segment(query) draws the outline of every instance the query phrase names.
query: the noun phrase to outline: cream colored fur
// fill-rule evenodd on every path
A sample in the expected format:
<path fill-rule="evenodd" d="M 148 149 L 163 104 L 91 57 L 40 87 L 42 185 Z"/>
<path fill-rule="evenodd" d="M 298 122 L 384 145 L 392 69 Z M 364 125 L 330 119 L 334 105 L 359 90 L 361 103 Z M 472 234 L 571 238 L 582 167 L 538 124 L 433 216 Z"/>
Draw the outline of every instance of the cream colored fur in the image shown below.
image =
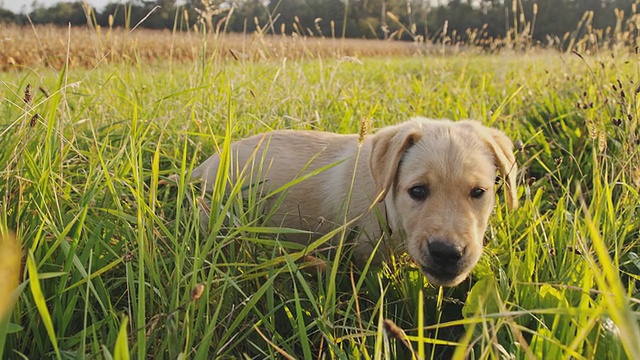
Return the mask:
<path fill-rule="evenodd" d="M 351 227 L 359 232 L 354 255 L 356 262 L 364 262 L 371 256 L 376 244 L 385 236 L 377 216 L 385 217 L 392 234 L 375 258 L 376 263 L 385 257 L 386 251 L 407 251 L 433 285 L 453 286 L 465 279 L 481 256 L 484 233 L 494 205 L 496 170 L 500 173 L 505 185 L 507 201 L 512 208 L 518 205 L 515 179 L 517 170 L 511 142 L 501 131 L 483 126 L 474 120 L 455 121 L 415 118 L 406 122 L 385 128 L 359 142 L 359 135 L 342 135 L 324 132 L 281 130 L 254 136 L 232 143 L 230 180 L 236 182 L 240 173 L 244 184 L 259 184 L 266 193 L 325 166 L 329 168 L 289 188 L 284 195 L 284 200 L 271 221 L 273 225 L 306 230 L 311 234 L 288 235 L 288 239 L 306 244 L 343 223 L 347 196 L 351 195 L 346 219 L 357 219 Z M 220 159 L 217 153 L 192 171 L 191 181 L 200 181 L 208 191 L 212 190 L 219 170 Z M 409 194 L 415 186 L 427 189 L 427 197 L 416 199 Z"/>

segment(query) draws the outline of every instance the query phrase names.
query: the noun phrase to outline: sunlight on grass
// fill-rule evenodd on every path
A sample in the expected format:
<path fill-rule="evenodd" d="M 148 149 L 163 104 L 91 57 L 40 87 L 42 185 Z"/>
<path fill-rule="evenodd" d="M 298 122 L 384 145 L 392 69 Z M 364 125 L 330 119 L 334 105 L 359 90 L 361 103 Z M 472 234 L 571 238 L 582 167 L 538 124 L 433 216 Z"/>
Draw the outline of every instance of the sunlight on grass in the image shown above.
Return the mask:
<path fill-rule="evenodd" d="M 2 231 L 0 234 L 0 248 L 2 248 L 2 253 L 0 256 L 0 293 L 5 294 L 0 300 L 0 319 L 4 319 L 10 312 L 14 304 L 13 292 L 17 289 L 18 285 L 19 277 L 21 254 L 18 242 L 13 234 Z"/>

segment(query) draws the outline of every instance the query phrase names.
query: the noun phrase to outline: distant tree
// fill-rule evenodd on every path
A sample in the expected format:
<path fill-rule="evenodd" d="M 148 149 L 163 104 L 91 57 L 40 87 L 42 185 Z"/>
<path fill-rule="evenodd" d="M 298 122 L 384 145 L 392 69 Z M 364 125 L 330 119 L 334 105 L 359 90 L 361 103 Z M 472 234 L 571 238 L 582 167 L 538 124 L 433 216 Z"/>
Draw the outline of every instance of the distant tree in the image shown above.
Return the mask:
<path fill-rule="evenodd" d="M 448 23 L 448 35 L 453 34 L 454 32 L 463 37 L 467 29 L 476 29 L 481 27 L 485 24 L 486 20 L 481 11 L 473 7 L 469 1 L 451 0 L 446 6 L 438 8 L 434 14 L 439 21 L 444 23 L 445 19 Z"/>
<path fill-rule="evenodd" d="M 311 9 L 313 8 L 310 3 L 314 0 L 281 0 L 277 1 L 270 1 L 268 7 L 269 11 L 275 18 L 274 27 L 275 31 L 279 33 L 283 31 L 288 34 L 296 32 L 302 34 L 306 34 L 306 29 L 312 26 L 314 15 Z"/>
<path fill-rule="evenodd" d="M 143 18 L 149 14 L 152 14 L 147 17 L 143 23 L 144 27 L 156 29 L 168 28 L 172 28 L 174 24 L 177 9 L 176 4 L 176 0 L 158 0 L 154 1 L 146 1 L 142 4 L 141 9 L 143 14 Z"/>
<path fill-rule="evenodd" d="M 37 5 L 29 15 L 31 19 L 34 23 L 41 24 L 50 23 L 58 25 L 65 25 L 70 23 L 73 25 L 83 25 L 87 23 L 86 14 L 82 2 L 78 1 L 74 2 L 65 2 L 57 3 L 49 7 L 45 7 L 41 5 Z"/>
<path fill-rule="evenodd" d="M 16 14 L 9 10 L 2 8 L 0 8 L 0 23 L 11 24 L 19 24 L 24 23 L 24 16 L 17 14 Z"/>
<path fill-rule="evenodd" d="M 533 3 L 537 4 L 538 11 L 533 38 L 545 42 L 547 35 L 562 38 L 565 34 L 578 31 L 583 34 L 587 30 L 577 28 L 583 16 L 588 11 L 593 11 L 593 20 L 591 24 L 594 28 L 603 29 L 608 27 L 615 28 L 616 20 L 614 13 L 614 9 L 624 10 L 626 15 L 630 14 L 631 6 L 636 0 L 582 0 L 578 1 L 574 0 L 521 0 L 526 19 L 531 20 L 533 16 Z"/>
<path fill-rule="evenodd" d="M 274 33 L 284 32 L 288 34 L 296 32 L 302 35 L 347 37 L 415 39 L 415 35 L 432 37 L 442 31 L 447 21 L 447 35 L 457 34 L 455 40 L 467 40 L 467 29 L 481 29 L 483 37 L 506 37 L 516 25 L 519 32 L 528 29 L 532 38 L 544 44 L 549 36 L 562 39 L 565 33 L 580 39 L 588 30 L 586 25 L 602 29 L 628 31 L 637 24 L 626 21 L 636 0 L 516 0 L 517 12 L 513 11 L 514 0 L 459 0 L 439 1 L 437 7 L 429 0 L 187 0 L 178 4 L 177 0 L 132 0 L 125 4 L 113 2 L 107 5 L 103 11 L 95 13 L 96 21 L 103 26 L 113 25 L 131 28 L 136 25 L 149 28 L 173 28 L 175 21 L 181 30 L 192 27 L 196 24 L 204 24 L 209 31 L 252 32 L 256 30 L 256 23 Z M 85 12 L 81 1 L 58 3 L 46 8 L 37 0 L 33 0 L 30 16 L 34 23 L 43 23 L 83 25 L 87 23 Z M 25 17 L 0 9 L 0 21 L 24 23 Z M 614 9 L 621 9 L 627 17 L 621 23 L 614 14 Z M 587 10 L 592 15 L 590 23 L 578 26 Z M 534 15 L 534 5 L 538 11 Z"/>
<path fill-rule="evenodd" d="M 234 11 L 231 17 L 227 21 L 229 22 L 228 27 L 229 31 L 240 32 L 246 32 L 250 33 L 257 30 L 256 23 L 261 27 L 265 27 L 268 23 L 269 16 L 269 11 L 262 0 L 244 0 L 242 1 L 233 3 Z"/>
<path fill-rule="evenodd" d="M 124 27 L 130 28 L 140 23 L 141 27 L 156 29 L 169 28 L 173 27 L 177 9 L 175 0 L 159 0 L 155 1 L 136 1 L 124 4 L 118 3 L 110 3 L 106 5 L 104 10 L 98 15 L 98 22 L 101 26 L 105 26 L 109 24 L 109 18 L 113 18 L 113 26 Z"/>
<path fill-rule="evenodd" d="M 112 21 L 111 25 L 115 27 L 120 27 L 131 28 L 137 24 L 145 15 L 143 6 L 132 3 L 123 4 L 119 3 L 108 3 L 103 10 L 98 16 L 98 23 L 102 26 L 108 26 L 110 17 Z"/>

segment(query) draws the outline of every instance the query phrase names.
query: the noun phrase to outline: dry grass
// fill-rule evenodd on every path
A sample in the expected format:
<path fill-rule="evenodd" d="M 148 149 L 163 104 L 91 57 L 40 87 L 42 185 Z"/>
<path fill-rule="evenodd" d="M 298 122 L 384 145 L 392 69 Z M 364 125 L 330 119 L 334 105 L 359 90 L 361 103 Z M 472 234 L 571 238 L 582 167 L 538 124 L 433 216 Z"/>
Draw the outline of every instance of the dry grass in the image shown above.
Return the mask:
<path fill-rule="evenodd" d="M 131 31 L 118 28 L 110 29 L 91 29 L 85 26 L 65 28 L 50 26 L 23 27 L 12 25 L 0 24 L 0 70 L 5 71 L 13 69 L 48 66 L 60 69 L 64 64 L 68 54 L 70 67 L 93 67 L 102 62 L 114 63 L 146 63 L 168 59 L 179 62 L 192 62 L 202 56 L 204 48 L 206 57 L 231 58 L 238 60 L 262 60 L 288 57 L 290 59 L 354 56 L 361 57 L 384 56 L 404 56 L 421 53 L 427 51 L 427 45 L 408 42 L 375 40 L 316 38 L 293 36 L 275 36 L 255 34 L 239 34 L 207 35 L 205 42 L 202 34 L 191 32 L 175 32 L 158 30 L 138 29 Z"/>
<path fill-rule="evenodd" d="M 513 15 L 515 20 L 503 38 L 492 38 L 487 35 L 485 26 L 478 29 L 468 29 L 464 34 L 448 31 L 446 23 L 439 33 L 428 39 L 410 34 L 416 41 L 343 39 L 295 35 L 266 35 L 266 26 L 251 34 L 224 33 L 206 34 L 196 31 L 201 27 L 195 26 L 189 31 L 152 30 L 141 28 L 130 30 L 119 28 L 103 28 L 98 25 L 63 28 L 50 25 L 22 26 L 0 23 L 0 71 L 25 68 L 53 67 L 60 70 L 67 60 L 71 67 L 92 68 L 103 62 L 114 64 L 145 64 L 169 60 L 175 62 L 189 63 L 203 58 L 220 60 L 261 61 L 273 59 L 303 59 L 357 57 L 401 57 L 429 53 L 489 52 L 493 53 L 538 51 L 543 48 L 592 55 L 603 51 L 618 53 L 640 48 L 640 15 L 635 3 L 629 15 L 617 9 L 615 13 L 617 22 L 615 28 L 598 29 L 593 25 L 594 11 L 586 11 L 574 30 L 559 37 L 548 37 L 543 43 L 532 40 L 538 6 L 534 6 L 533 19 L 527 19 L 522 8 L 514 2 Z"/>

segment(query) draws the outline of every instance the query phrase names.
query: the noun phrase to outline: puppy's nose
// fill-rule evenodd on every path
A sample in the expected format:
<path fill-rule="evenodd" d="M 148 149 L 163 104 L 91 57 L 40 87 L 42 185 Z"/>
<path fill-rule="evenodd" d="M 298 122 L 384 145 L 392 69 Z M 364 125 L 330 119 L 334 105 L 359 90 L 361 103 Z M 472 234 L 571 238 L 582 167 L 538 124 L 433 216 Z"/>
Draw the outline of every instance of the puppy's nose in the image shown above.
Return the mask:
<path fill-rule="evenodd" d="M 444 265 L 457 263 L 463 256 L 466 248 L 460 245 L 451 243 L 444 240 L 435 240 L 428 243 L 430 255 L 434 261 L 440 263 Z"/>

